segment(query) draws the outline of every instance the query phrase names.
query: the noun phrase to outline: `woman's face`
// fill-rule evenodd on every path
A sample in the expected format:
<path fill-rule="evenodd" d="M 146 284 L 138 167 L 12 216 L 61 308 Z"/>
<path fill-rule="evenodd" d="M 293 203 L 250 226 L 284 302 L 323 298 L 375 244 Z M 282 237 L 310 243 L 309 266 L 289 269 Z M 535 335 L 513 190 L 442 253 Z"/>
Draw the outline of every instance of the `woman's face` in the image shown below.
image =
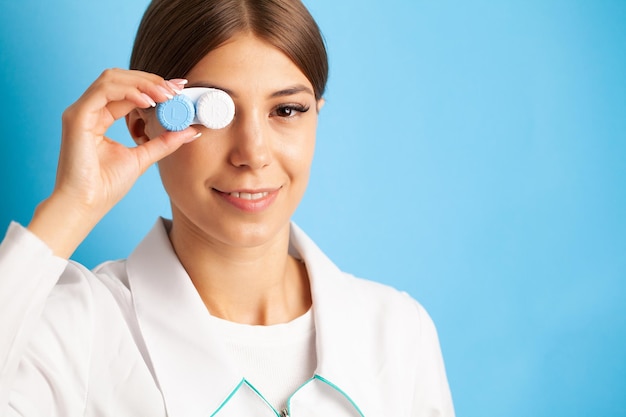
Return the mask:
<path fill-rule="evenodd" d="M 213 87 L 228 91 L 235 103 L 236 113 L 233 122 L 224 129 L 214 130 L 195 125 L 203 133 L 200 138 L 182 147 L 159 163 L 160 174 L 171 201 L 175 230 L 214 243 L 243 247 L 259 246 L 287 233 L 290 219 L 305 192 L 314 151 L 318 109 L 322 103 L 316 101 L 311 83 L 292 61 L 277 48 L 251 35 L 239 35 L 207 55 L 185 76 L 189 81 L 188 87 Z M 147 119 L 146 133 L 152 138 L 163 131 L 154 116 Z"/>

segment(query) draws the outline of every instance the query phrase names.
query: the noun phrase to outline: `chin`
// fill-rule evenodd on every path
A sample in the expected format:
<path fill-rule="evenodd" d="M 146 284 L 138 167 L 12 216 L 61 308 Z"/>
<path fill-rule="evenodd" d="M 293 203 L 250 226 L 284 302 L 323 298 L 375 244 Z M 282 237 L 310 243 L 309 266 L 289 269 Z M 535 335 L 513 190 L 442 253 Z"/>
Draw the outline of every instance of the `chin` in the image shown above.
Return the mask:
<path fill-rule="evenodd" d="M 221 238 L 214 236 L 228 246 L 243 248 L 252 248 L 277 243 L 289 238 L 289 230 L 290 222 L 288 220 L 279 223 L 246 221 L 240 222 L 231 222 L 220 224 L 220 230 L 218 234 Z"/>

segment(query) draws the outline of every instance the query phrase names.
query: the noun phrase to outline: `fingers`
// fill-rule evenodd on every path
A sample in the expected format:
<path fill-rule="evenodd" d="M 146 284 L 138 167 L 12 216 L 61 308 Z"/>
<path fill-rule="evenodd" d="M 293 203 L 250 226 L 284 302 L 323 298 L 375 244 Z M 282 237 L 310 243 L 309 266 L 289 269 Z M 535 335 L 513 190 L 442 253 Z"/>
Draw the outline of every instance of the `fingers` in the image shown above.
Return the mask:
<path fill-rule="evenodd" d="M 142 144 L 133 149 L 136 154 L 138 164 L 142 173 L 150 166 L 174 152 L 184 144 L 194 141 L 201 136 L 201 133 L 191 126 L 183 131 L 177 132 L 164 131 L 162 134 Z"/>
<path fill-rule="evenodd" d="M 112 118 L 116 120 L 123 117 L 135 108 L 144 108 L 155 107 L 158 103 L 163 102 L 174 97 L 175 95 L 180 93 L 186 80 L 164 80 L 160 77 L 154 75 L 139 72 L 138 76 L 141 78 L 138 84 L 134 84 L 128 90 L 120 91 L 120 100 L 112 100 L 107 104 L 107 108 Z M 143 82 L 143 78 L 148 78 L 147 82 Z M 128 80 L 132 82 L 136 80 Z"/>
<path fill-rule="evenodd" d="M 140 71 L 109 69 L 103 72 L 76 102 L 66 110 L 65 120 L 74 120 L 81 128 L 91 130 L 95 133 L 103 134 L 114 121 L 123 117 L 135 108 L 145 108 L 154 107 L 156 103 L 166 101 L 182 91 L 184 80 L 167 81 L 156 75 Z"/>

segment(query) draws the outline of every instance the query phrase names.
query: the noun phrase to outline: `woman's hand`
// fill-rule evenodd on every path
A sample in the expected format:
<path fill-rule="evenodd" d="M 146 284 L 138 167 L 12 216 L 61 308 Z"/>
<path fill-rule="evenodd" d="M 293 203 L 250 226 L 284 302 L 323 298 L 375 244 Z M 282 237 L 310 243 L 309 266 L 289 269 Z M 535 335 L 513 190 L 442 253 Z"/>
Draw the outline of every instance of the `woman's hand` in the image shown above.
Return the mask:
<path fill-rule="evenodd" d="M 134 147 L 129 148 L 105 136 L 106 132 L 113 123 L 137 108 L 149 108 L 172 97 L 183 86 L 146 72 L 111 69 L 105 71 L 63 115 L 62 142 L 55 187 L 51 196 L 39 205 L 28 228 L 47 243 L 58 256 L 69 257 L 100 219 L 127 193 L 138 178 L 149 166 L 178 149 L 181 145 L 194 139 L 198 132 L 192 127 L 179 132 L 165 132 Z"/>

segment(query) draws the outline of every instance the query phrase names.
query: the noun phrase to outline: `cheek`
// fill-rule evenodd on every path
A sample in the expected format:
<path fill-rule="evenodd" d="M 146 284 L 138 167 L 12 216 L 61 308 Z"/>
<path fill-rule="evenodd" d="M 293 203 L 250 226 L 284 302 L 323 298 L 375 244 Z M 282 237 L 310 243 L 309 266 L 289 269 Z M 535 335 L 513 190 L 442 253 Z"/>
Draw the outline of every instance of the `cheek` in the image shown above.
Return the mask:
<path fill-rule="evenodd" d="M 146 124 L 145 131 L 150 139 L 154 138 L 160 135 L 166 131 L 161 125 L 156 118 L 153 111 L 146 119 Z"/>
<path fill-rule="evenodd" d="M 218 132 L 203 128 L 199 128 L 202 132 L 202 136 L 196 140 L 183 145 L 174 152 L 161 160 L 158 164 L 161 178 L 163 183 L 166 188 L 174 187 L 192 192 L 204 190 L 206 179 L 213 178 L 228 169 L 227 160 L 229 139 L 223 132 L 221 137 Z"/>
<path fill-rule="evenodd" d="M 182 181 L 187 182 L 202 175 L 206 168 L 214 165 L 213 161 L 208 161 L 206 155 L 212 154 L 203 149 L 202 137 L 196 141 L 183 145 L 171 154 L 159 161 L 159 169 L 164 180 L 171 177 Z"/>
<path fill-rule="evenodd" d="M 287 170 L 294 174 L 298 174 L 309 170 L 312 162 L 314 147 L 313 138 L 305 137 L 300 137 L 296 141 L 292 135 L 290 138 L 277 144 L 274 148 L 274 160 L 276 160 Z"/>
<path fill-rule="evenodd" d="M 316 137 L 314 130 L 308 130 L 299 134 L 296 140 L 293 135 L 283 142 L 281 152 L 285 162 L 288 165 L 290 173 L 294 180 L 301 182 L 303 186 L 307 185 L 314 154 Z"/>
<path fill-rule="evenodd" d="M 170 196 L 172 191 L 176 189 L 172 187 L 180 188 L 180 186 L 176 184 L 186 184 L 187 182 L 185 178 L 187 171 L 179 168 L 184 164 L 181 162 L 182 156 L 182 148 L 179 148 L 176 152 L 164 158 L 158 162 L 158 168 L 160 177 L 164 187 Z"/>
<path fill-rule="evenodd" d="M 281 137 L 282 154 L 294 163 L 301 165 L 301 169 L 308 169 L 312 161 L 315 148 L 316 138 L 316 124 L 313 120 L 297 129 L 282 132 Z"/>

